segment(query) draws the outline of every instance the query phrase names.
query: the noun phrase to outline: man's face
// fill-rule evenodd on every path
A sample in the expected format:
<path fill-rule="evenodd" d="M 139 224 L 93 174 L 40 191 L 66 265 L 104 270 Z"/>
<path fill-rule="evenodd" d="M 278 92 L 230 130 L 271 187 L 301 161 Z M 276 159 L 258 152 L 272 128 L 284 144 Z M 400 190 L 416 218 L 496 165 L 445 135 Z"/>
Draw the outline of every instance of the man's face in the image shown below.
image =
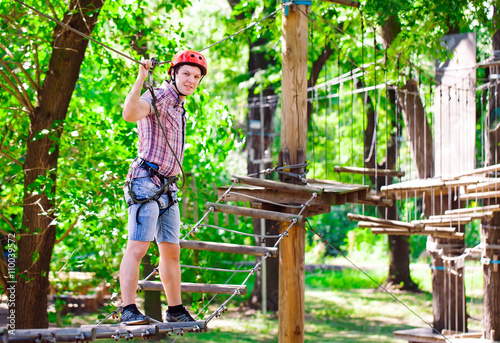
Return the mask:
<path fill-rule="evenodd" d="M 177 87 L 180 93 L 187 95 L 191 95 L 196 89 L 202 77 L 201 70 L 197 67 L 190 65 L 181 65 L 177 71 L 175 79 Z"/>

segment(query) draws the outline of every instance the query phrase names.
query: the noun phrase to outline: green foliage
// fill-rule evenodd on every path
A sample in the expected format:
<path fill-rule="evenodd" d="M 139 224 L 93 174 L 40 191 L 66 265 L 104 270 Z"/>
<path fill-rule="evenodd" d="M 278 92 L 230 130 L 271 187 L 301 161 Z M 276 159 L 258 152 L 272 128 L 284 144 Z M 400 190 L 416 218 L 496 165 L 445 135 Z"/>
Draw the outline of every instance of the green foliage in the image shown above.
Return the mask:
<path fill-rule="evenodd" d="M 58 244 L 54 247 L 51 277 L 58 287 L 69 289 L 76 287 L 62 277 L 66 271 L 92 272 L 94 286 L 106 279 L 116 285 L 118 267 L 126 241 L 126 210 L 122 189 L 129 164 L 136 154 L 137 135 L 135 125 L 121 120 L 122 105 L 137 72 L 137 65 L 96 44 L 91 41 L 65 121 L 56 125 L 64 130 L 59 141 L 59 158 L 55 184 L 50 176 L 39 177 L 28 189 L 43 192 L 55 202 L 55 212 L 49 214 L 57 228 Z M 441 47 L 441 37 L 455 26 L 461 31 L 473 30 L 478 33 L 479 56 L 487 57 L 492 33 L 496 29 L 489 4 L 481 1 L 376 1 L 363 3 L 363 17 L 356 9 L 319 2 L 313 3 L 308 62 L 310 68 L 327 47 L 335 50 L 318 78 L 318 84 L 339 75 L 352 73 L 357 67 L 380 60 L 379 67 L 366 66 L 367 75 L 358 80 L 366 85 L 386 82 L 397 85 L 411 75 L 429 83 L 432 78 L 434 60 L 448 57 Z M 184 163 L 187 184 L 179 193 L 183 209 L 183 235 L 203 216 L 205 202 L 217 199 L 216 187 L 227 184 L 231 173 L 245 163 L 241 157 L 245 133 L 237 129 L 243 126 L 246 98 L 250 89 L 259 92 L 261 88 L 281 89 L 281 13 L 230 39 L 205 51 L 209 61 L 209 73 L 196 94 L 187 100 L 188 133 Z M 138 59 L 156 56 L 164 63 L 180 48 L 202 49 L 268 15 L 278 8 L 275 1 L 242 0 L 231 7 L 227 2 L 175 0 L 144 4 L 122 0 L 105 3 L 92 36 L 99 41 Z M 28 105 L 20 101 L 20 93 L 35 106 L 48 68 L 55 24 L 14 2 L 2 1 L 0 5 L 0 43 L 1 73 L 16 75 L 19 79 L 7 78 L 18 86 L 0 89 L 1 150 L 0 229 L 9 233 L 22 231 L 23 167 L 30 121 Z M 370 184 L 369 178 L 359 175 L 346 177 L 332 172 L 333 165 L 364 166 L 364 145 L 362 136 L 366 126 L 366 111 L 378 103 L 377 162 L 386 158 L 391 133 L 401 140 L 402 120 L 391 106 L 389 96 L 385 91 L 370 91 L 371 104 L 353 92 L 358 85 L 353 81 L 327 87 L 309 95 L 315 99 L 308 143 L 309 176 L 359 184 Z M 351 211 L 374 215 L 376 210 L 367 206 L 364 210 L 360 208 L 337 207 L 331 213 L 310 219 L 311 226 L 341 252 L 356 253 L 360 258 L 375 254 L 382 255 L 387 243 L 385 237 L 372 235 L 368 230 L 353 230 L 355 224 L 348 222 L 345 215 Z M 182 263 L 233 269 L 240 258 L 222 254 L 182 251 Z M 245 244 L 253 240 L 224 231 L 204 228 L 193 238 Z M 377 32 L 390 16 L 396 16 L 402 31 L 386 51 Z M 183 280 L 215 283 L 225 282 L 230 274 L 183 269 Z M 216 214 L 208 216 L 207 223 L 252 232 L 251 221 Z M 254 75 L 248 68 L 248 55 L 250 50 L 265 53 L 274 63 L 269 68 Z M 29 4 L 61 19 L 68 7 L 64 1 L 50 1 L 52 8 L 44 1 L 36 0 Z M 400 203 L 399 218 L 416 219 L 422 211 L 414 200 Z M 415 236 L 412 240 L 412 258 L 417 259 L 425 246 L 425 238 Z M 478 243 L 478 225 L 474 222 L 466 236 L 467 245 Z M 412 164 L 408 147 L 403 145 L 399 153 L 399 166 Z M 154 70 L 157 83 L 166 76 L 167 64 Z M 336 92 L 352 92 L 350 97 L 325 98 Z M 36 133 L 35 140 L 47 135 L 56 137 L 53 130 Z M 307 237 L 310 246 L 317 243 L 309 231 Z M 430 92 L 425 90 L 423 97 L 430 101 Z M 192 301 L 203 300 L 200 295 L 193 295 Z M 339 277 L 323 281 L 334 284 Z M 337 254 L 327 247 L 326 255 Z M 344 281 L 354 282 L 346 273 Z M 157 249 L 149 252 L 157 259 Z M 239 274 L 232 282 L 242 281 Z"/>
<path fill-rule="evenodd" d="M 367 272 L 368 276 L 356 269 L 349 267 L 340 270 L 326 271 L 306 275 L 306 284 L 312 287 L 319 288 L 343 290 L 356 289 L 365 289 L 376 288 L 378 287 L 377 283 L 381 284 L 385 277 L 385 270 L 381 269 L 370 271 Z"/>

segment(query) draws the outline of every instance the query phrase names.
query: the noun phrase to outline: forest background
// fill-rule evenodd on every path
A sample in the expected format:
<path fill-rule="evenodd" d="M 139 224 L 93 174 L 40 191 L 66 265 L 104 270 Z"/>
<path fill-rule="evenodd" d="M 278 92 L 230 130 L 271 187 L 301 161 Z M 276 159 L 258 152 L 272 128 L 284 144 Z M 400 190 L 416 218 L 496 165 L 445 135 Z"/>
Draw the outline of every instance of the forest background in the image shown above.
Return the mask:
<path fill-rule="evenodd" d="M 42 327 L 48 324 L 46 296 L 50 282 L 56 290 L 71 291 L 74 286 L 64 276 L 71 271 L 92 273 L 92 287 L 105 281 L 111 284 L 111 293 L 117 293 L 117 272 L 126 241 L 126 209 L 122 189 L 129 164 L 136 155 L 136 126 L 121 119 L 123 102 L 136 76 L 138 65 L 93 42 L 84 39 L 13 1 L 2 0 L 0 4 L 1 27 L 0 40 L 0 120 L 4 123 L 0 137 L 1 173 L 0 231 L 4 238 L 14 238 L 17 256 L 16 271 L 19 327 Z M 267 124 L 269 138 L 265 147 L 276 166 L 279 143 L 279 96 L 281 88 L 281 14 L 276 14 L 228 40 L 203 51 L 209 62 L 209 72 L 196 93 L 186 103 L 188 122 L 184 166 L 187 184 L 181 193 L 183 207 L 183 233 L 203 214 L 205 202 L 216 200 L 215 187 L 228 184 L 232 174 L 245 174 L 256 166 L 248 162 L 250 142 L 256 144 L 250 129 L 249 107 L 260 94 L 270 97 L 277 94 L 276 111 Z M 494 1 L 377 1 L 362 3 L 360 9 L 319 1 L 312 4 L 309 51 L 309 86 L 353 70 L 358 65 L 385 57 L 385 77 L 402 86 L 411 78 L 431 81 L 435 61 L 449 57 L 440 40 L 446 34 L 472 31 L 477 34 L 479 60 L 490 57 L 496 25 Z M 144 5 L 134 1 L 37 1 L 28 4 L 135 59 L 157 56 L 162 61 L 167 61 L 181 48 L 203 49 L 279 9 L 278 1 L 153 1 Z M 387 238 L 358 229 L 346 219 L 346 212 L 362 209 L 347 206 L 334 208 L 329 214 L 314 217 L 308 222 L 333 245 L 312 253 L 319 241 L 308 231 L 308 248 L 312 262 L 321 263 L 342 252 L 360 261 L 376 255 L 382 263 L 389 264 Z M 365 143 L 362 137 L 368 121 L 348 122 L 343 135 L 357 137 L 350 146 L 340 146 L 336 156 L 342 164 L 364 166 Z M 199 254 L 183 252 L 181 264 L 213 267 L 235 259 L 213 253 Z M 197 234 L 197 239 L 252 244 L 251 240 L 227 232 L 205 231 Z M 308 159 L 315 178 L 339 180 L 318 155 Z M 185 270 L 182 278 L 187 281 L 225 282 L 225 276 Z M 412 237 L 406 242 L 413 262 L 420 257 L 425 248 L 425 237 Z M 225 222 L 248 232 L 253 232 L 253 221 L 219 216 L 210 223 Z M 394 166 L 412 171 L 419 169 L 403 150 Z M 310 144 L 318 151 L 332 148 L 328 140 L 317 140 L 312 133 Z M 478 228 L 472 225 L 465 238 L 470 246 L 478 242 Z M 2 276 L 0 282 L 5 293 L 9 274 L 7 261 L 1 261 Z M 166 77 L 167 67 L 159 66 L 154 74 L 156 82 Z M 397 132 L 398 120 L 395 116 L 384 132 Z M 153 246 L 147 263 L 157 264 L 157 255 Z M 409 204 L 399 209 L 403 217 L 417 205 Z M 358 176 L 349 181 L 370 184 L 372 180 Z M 311 132 L 322 129 L 321 124 L 311 119 Z M 351 107 L 364 102 L 362 98 L 353 98 Z M 383 161 L 386 151 L 380 148 L 378 161 Z M 189 298 L 197 308 L 200 298 Z M 375 213 L 375 209 L 368 207 L 362 211 Z M 383 130 L 379 139 L 385 145 Z M 480 69 L 479 80 L 486 77 Z"/>

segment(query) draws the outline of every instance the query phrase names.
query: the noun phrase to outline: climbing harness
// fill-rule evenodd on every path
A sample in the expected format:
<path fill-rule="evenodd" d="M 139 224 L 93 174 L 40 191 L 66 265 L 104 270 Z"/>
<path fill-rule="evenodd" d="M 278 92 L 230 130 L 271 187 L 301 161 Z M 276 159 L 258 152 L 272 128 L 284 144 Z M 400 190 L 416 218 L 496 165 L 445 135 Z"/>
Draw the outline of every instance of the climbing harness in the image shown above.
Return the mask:
<path fill-rule="evenodd" d="M 139 218 L 139 214 L 141 209 L 144 204 L 154 201 L 158 204 L 160 210 L 159 217 L 177 203 L 177 199 L 173 199 L 172 192 L 169 185 L 176 183 L 178 177 L 176 176 L 166 178 L 158 172 L 158 166 L 155 164 L 138 157 L 135 161 L 139 167 L 147 171 L 147 174 L 149 178 L 156 176 L 160 181 L 162 185 L 158 191 L 153 196 L 145 198 L 138 198 L 133 190 L 132 191 L 133 177 L 130 181 L 126 181 L 126 185 L 130 199 L 127 203 L 129 207 L 135 204 L 139 204 L 136 214 L 136 223 L 140 225 Z M 159 200 L 164 193 L 167 194 L 168 202 L 166 208 L 162 209 Z"/>

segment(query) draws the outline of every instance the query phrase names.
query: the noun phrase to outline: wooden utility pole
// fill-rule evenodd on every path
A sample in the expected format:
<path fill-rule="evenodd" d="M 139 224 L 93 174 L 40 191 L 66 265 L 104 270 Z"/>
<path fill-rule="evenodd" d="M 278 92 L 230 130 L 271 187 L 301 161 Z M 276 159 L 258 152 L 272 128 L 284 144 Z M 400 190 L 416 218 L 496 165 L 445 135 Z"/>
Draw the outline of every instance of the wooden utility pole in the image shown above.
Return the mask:
<path fill-rule="evenodd" d="M 302 163 L 306 160 L 307 130 L 307 62 L 308 40 L 308 19 L 305 14 L 310 10 L 310 5 L 301 5 L 293 4 L 284 9 L 282 27 L 283 33 L 282 64 L 282 110 L 280 162 L 284 164 L 293 164 Z M 281 240 L 279 262 L 280 269 L 279 298 L 279 342 L 304 342 L 304 318 L 305 264 L 304 260 L 305 250 L 305 224 L 301 222 L 290 228 L 288 237 Z M 284 231 L 289 227 L 289 223 L 281 222 L 280 231 Z M 282 179 L 291 183 L 297 183 L 298 179 Z"/>

